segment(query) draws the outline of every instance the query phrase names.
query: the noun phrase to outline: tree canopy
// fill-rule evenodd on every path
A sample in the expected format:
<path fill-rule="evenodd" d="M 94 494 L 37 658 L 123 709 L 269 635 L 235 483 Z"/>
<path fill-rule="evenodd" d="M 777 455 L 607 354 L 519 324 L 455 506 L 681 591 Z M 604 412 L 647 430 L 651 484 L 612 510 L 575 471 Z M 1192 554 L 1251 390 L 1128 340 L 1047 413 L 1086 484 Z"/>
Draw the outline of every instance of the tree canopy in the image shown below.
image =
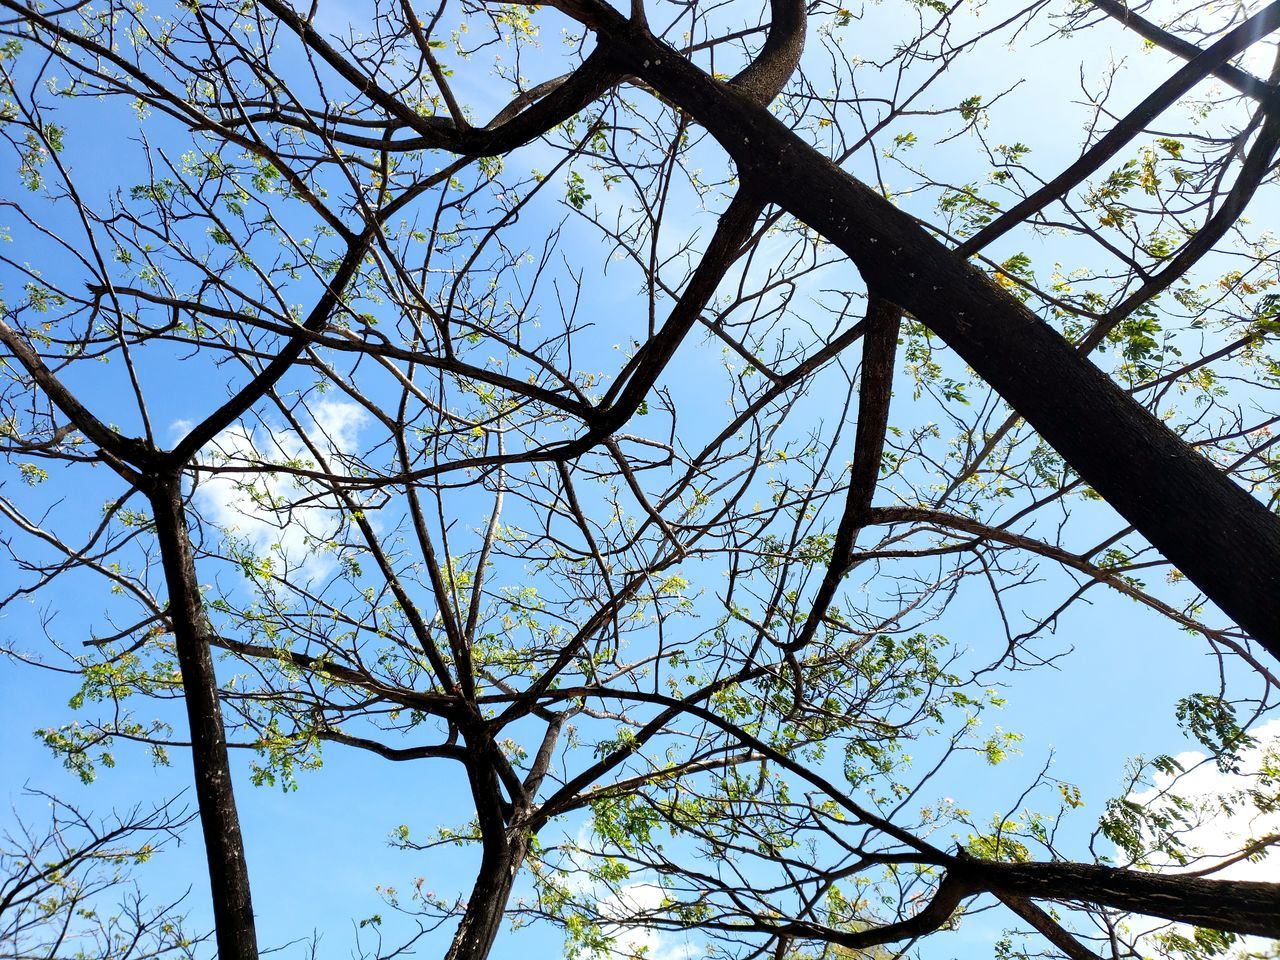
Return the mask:
<path fill-rule="evenodd" d="M 1280 637 L 1280 244 L 1272 231 L 1280 134 L 1280 6 L 1108 0 L 945 0 L 554 3 L 239 0 L 0 2 L 0 132 L 8 146 L 0 257 L 0 511 L 7 676 L 74 675 L 75 696 L 32 720 L 44 745 L 86 784 L 126 754 L 189 766 L 209 880 L 196 886 L 211 933 L 123 884 L 187 816 L 161 798 L 102 823 L 59 798 L 51 829 L 18 828 L 0 850 L 0 956 L 261 956 L 268 950 L 252 895 L 261 866 L 239 805 L 254 786 L 324 791 L 323 759 L 343 750 L 439 771 L 439 791 L 397 798 L 404 824 L 386 824 L 420 880 L 383 887 L 386 915 L 356 919 L 360 956 L 500 957 L 552 929 L 569 957 L 658 955 L 676 934 L 684 956 L 796 959 L 954 955 L 965 936 L 982 957 L 1276 956 L 1280 887 L 1265 858 L 1280 836 L 1280 731 L 1274 722 Z M 1010 699 L 1046 697 L 1079 731 L 1126 745 L 1145 697 L 1102 703 L 1065 666 L 1102 642 L 1142 688 L 1176 663 L 1197 687 L 1168 692 L 1167 752 L 1133 762 L 1113 797 L 1086 796 L 1050 753 L 1000 720 Z M 1162 664 L 1135 670 L 1123 650 L 1152 636 Z M 1010 777 L 996 769 L 1019 750 L 1036 762 Z"/>

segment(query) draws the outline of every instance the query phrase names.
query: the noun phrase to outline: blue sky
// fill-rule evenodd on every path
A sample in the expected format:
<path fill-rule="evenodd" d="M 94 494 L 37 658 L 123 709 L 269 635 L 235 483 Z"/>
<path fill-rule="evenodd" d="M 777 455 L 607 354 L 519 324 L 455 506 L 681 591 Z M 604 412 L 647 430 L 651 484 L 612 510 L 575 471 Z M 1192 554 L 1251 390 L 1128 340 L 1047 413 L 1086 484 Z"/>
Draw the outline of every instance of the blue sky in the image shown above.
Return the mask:
<path fill-rule="evenodd" d="M 391 764 L 366 754 L 329 747 L 321 771 L 301 774 L 296 792 L 250 785 L 248 751 L 232 752 L 262 942 L 277 946 L 318 933 L 324 938 L 320 956 L 345 956 L 359 920 L 386 911 L 376 887 L 409 888 L 418 876 L 439 892 L 464 891 L 469 881 L 469 853 L 410 854 L 390 849 L 388 835 L 403 823 L 417 836 L 471 816 L 464 782 L 444 763 Z M 1133 756 L 1180 752 L 1188 747 L 1173 721 L 1174 704 L 1186 694 L 1216 689 L 1217 667 L 1203 644 L 1122 597 L 1094 588 L 1088 605 L 1074 605 L 1037 649 L 1073 651 L 1052 667 L 1002 677 L 1008 705 L 984 721 L 1024 734 L 1023 753 L 997 768 L 966 761 L 937 788 L 983 820 L 1003 810 L 1053 753 L 1055 776 L 1080 786 L 1087 804 L 1063 829 L 1084 838 L 1107 800 L 1122 789 L 1124 764 Z M 1136 40 L 1108 27 L 1064 43 L 988 48 L 987 56 L 963 60 L 943 87 L 958 97 L 1007 85 L 998 78 L 1025 78 L 983 131 L 991 143 L 1021 141 L 1031 146 L 1040 172 L 1053 172 L 1079 140 L 1081 111 L 1070 107 L 1047 117 L 1043 103 L 1061 104 L 1083 60 L 1086 76 L 1096 76 L 1112 60 L 1123 59 L 1121 109 L 1133 103 L 1172 69 L 1164 54 L 1141 54 Z M 105 812 L 188 790 L 185 754 L 175 749 L 171 768 L 156 768 L 141 746 L 122 744 L 113 751 L 118 764 L 85 787 L 32 735 L 34 729 L 69 722 L 76 714 L 66 704 L 79 685 L 73 678 L 0 660 L 0 785 L 24 818 L 39 820 L 41 802 L 22 796 L 26 784 Z M 558 183 L 536 207 L 539 218 L 512 231 L 516 240 L 535 248 L 545 224 L 567 217 L 564 247 L 587 267 L 582 308 L 601 322 L 589 338 L 598 364 L 616 363 L 620 331 L 640 328 L 635 276 L 622 265 L 603 273 L 600 235 L 563 203 Z M 69 133 L 66 160 L 105 199 L 138 181 L 137 145 L 120 104 L 62 106 Z M 75 577 L 28 604 L 12 604 L 0 620 L 0 642 L 47 654 L 40 617 L 52 611 L 49 635 L 73 649 L 100 622 L 101 588 Z M 171 439 L 208 411 L 226 376 L 199 358 L 178 363 L 162 355 L 142 362 L 158 436 Z M 95 521 L 112 486 L 102 469 L 75 468 L 32 491 L 21 487 L 14 467 L 5 467 L 0 495 L 22 495 L 28 510 L 57 505 L 58 524 L 80 528 Z M 685 346 L 663 383 L 685 408 L 723 410 L 723 358 L 719 344 L 702 338 Z M 197 831 L 188 831 L 185 842 L 139 870 L 139 880 L 158 897 L 189 887 L 192 926 L 208 924 L 203 861 Z M 989 597 L 974 589 L 962 592 L 932 629 L 979 658 L 1003 644 Z M 949 167 L 956 182 L 983 176 L 970 138 L 935 147 L 955 115 L 912 121 L 922 165 Z M 1003 918 L 987 912 L 924 948 L 928 957 L 985 958 Z M 135 423 L 117 366 L 72 381 L 104 420 Z M 906 3 L 869 7 L 859 33 L 843 40 L 867 60 L 892 43 Z M 1081 255 L 1076 244 L 1018 233 L 1000 242 L 998 257 L 1026 249 L 1042 271 Z M 932 422 L 940 413 L 927 397 L 912 400 L 912 383 L 903 375 L 895 392 L 894 422 L 908 427 Z M 707 236 L 710 220 L 686 194 L 667 224 L 672 245 L 696 229 Z M 558 949 L 557 933 L 526 931 L 500 940 L 493 957 Z M 1094 504 L 1071 527 L 1079 546 L 1106 535 L 1117 525 L 1110 512 Z M 552 167 L 557 152 L 537 144 L 507 159 L 506 176 Z M 461 92 L 484 115 L 493 104 L 484 72 L 460 68 Z M 1043 610 L 1061 596 L 1062 580 L 1051 576 L 1019 593 L 1024 606 Z M 484 521 L 487 499 L 460 497 L 454 501 L 459 520 L 473 529 Z M 815 420 L 825 415 L 829 397 L 817 388 L 796 409 Z M 48 246 L 29 241 L 19 256 L 36 264 L 64 259 Z M 720 419 L 685 419 L 688 443 L 719 430 Z M 618 201 L 584 170 L 595 208 L 606 214 Z M 825 268 L 816 287 L 857 282 L 849 268 Z M 912 183 L 909 174 L 884 161 L 886 187 L 896 193 Z M 675 960 L 683 945 L 670 936 L 654 942 L 656 960 Z M 910 492 L 910 478 L 891 478 L 880 493 L 884 503 Z M 3 170 L 5 196 L 24 202 L 12 165 Z M 171 703 L 142 710 L 171 719 L 179 736 L 183 725 Z M 866 178 L 874 175 L 865 151 L 849 168 Z M 338 24 L 351 14 L 346 6 L 320 4 Z M 698 159 L 714 171 L 719 151 L 704 145 Z M 693 583 L 709 594 L 696 602 L 711 611 L 715 584 Z M 301 282 L 289 300 L 305 303 L 314 286 Z M 0 581 L 19 576 L 12 565 L 0 568 Z M 503 572 L 519 583 L 519 568 L 510 564 Z M 220 505 L 229 513 L 243 507 L 225 498 Z M 560 23 L 544 11 L 549 35 Z M 998 19 L 989 5 L 981 23 Z M 101 136 L 117 128 L 128 135 Z"/>

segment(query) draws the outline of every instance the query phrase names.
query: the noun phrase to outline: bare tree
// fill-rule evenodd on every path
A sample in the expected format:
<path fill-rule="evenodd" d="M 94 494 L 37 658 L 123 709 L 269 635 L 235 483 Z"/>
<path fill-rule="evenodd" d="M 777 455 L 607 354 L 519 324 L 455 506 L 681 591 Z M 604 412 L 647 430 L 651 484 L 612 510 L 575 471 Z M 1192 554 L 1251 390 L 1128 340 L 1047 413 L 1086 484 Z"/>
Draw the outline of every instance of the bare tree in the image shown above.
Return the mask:
<path fill-rule="evenodd" d="M 3 261 L 21 295 L 3 308 L 5 446 L 15 470 L 0 503 L 18 583 L 3 601 L 107 587 L 91 636 L 68 641 L 51 617 L 47 647 L 10 652 L 79 672 L 101 715 L 47 731 L 46 742 L 86 777 L 105 742 L 190 747 L 221 958 L 260 955 L 228 750 L 256 749 L 255 780 L 288 784 L 331 744 L 405 761 L 457 764 L 476 816 L 428 838 L 406 828 L 401 846 L 474 845 L 477 872 L 468 892 L 389 897 L 423 929 L 451 920 L 450 960 L 488 957 L 505 917 L 560 923 L 573 951 L 623 949 L 636 931 L 691 930 L 711 949 L 742 957 L 845 956 L 951 929 L 965 911 L 997 907 L 1061 956 L 1135 956 L 1134 914 L 1182 924 L 1164 941 L 1187 955 L 1249 935 L 1280 937 L 1280 886 L 1215 874 L 1268 851 L 1275 837 L 1248 836 L 1232 851 L 1196 851 L 1187 815 L 1116 801 L 1090 841 L 1066 841 L 1032 803 L 1080 807 L 1074 788 L 1043 770 L 993 823 L 946 799 L 941 785 L 1006 755 L 1016 738 L 980 727 L 1006 681 L 1064 655 L 1051 633 L 1105 587 L 1199 638 L 1220 664 L 1210 688 L 1181 702 L 1178 719 L 1228 768 L 1254 746 L 1249 729 L 1272 710 L 1280 636 L 1275 243 L 1244 215 L 1265 206 L 1280 136 L 1274 86 L 1239 65 L 1280 22 L 1280 7 L 1184 10 L 1165 24 L 1107 1 L 1059 12 L 1041 1 L 972 17 L 964 5 L 905 4 L 889 15 L 793 0 L 753 6 L 634 3 L 626 14 L 598 0 L 523 5 L 371 3 L 358 19 L 278 1 L 47 7 L 3 0 L 5 134 L 26 193 L 4 203 L 21 254 Z M 1114 71 L 1085 91 L 1086 145 L 1060 172 L 1033 170 L 1025 143 L 991 140 L 987 125 L 1014 88 L 958 97 L 951 78 L 1014 41 L 1051 47 L 1073 32 L 1125 31 L 1181 59 L 1132 110 Z M 104 186 L 74 145 L 89 116 L 135 126 Z M 1255 810 L 1275 803 L 1275 768 L 1264 764 L 1238 799 Z M 188 736 L 134 710 L 181 699 Z M 107 503 L 101 516 L 49 494 L 70 482 Z M 1012 237 L 1074 257 L 1052 269 L 1009 243 Z M 967 624 L 954 601 L 981 595 L 991 622 Z"/>
<path fill-rule="evenodd" d="M 21 960 L 32 958 L 92 957 L 125 960 L 158 957 L 191 957 L 202 939 L 184 932 L 181 900 L 152 906 L 128 876 L 129 869 L 152 858 L 195 817 L 175 808 L 172 800 L 148 810 L 138 808 L 124 816 L 96 822 L 66 803 L 33 791 L 24 798 L 46 800 L 50 813 L 48 826 L 37 827 L 21 820 L 0 840 L 0 956 Z"/>

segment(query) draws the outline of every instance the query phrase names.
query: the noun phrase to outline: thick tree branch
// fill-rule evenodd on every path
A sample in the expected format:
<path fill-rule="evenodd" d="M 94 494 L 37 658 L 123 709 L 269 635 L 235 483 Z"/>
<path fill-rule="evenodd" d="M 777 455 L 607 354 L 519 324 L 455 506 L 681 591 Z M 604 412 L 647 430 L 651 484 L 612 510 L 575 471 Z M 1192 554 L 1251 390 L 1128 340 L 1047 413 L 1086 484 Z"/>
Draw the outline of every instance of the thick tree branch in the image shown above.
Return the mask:
<path fill-rule="evenodd" d="M 601 35 L 613 54 L 665 96 L 681 103 L 735 158 L 746 180 L 833 242 L 853 260 L 868 283 L 930 327 L 1021 414 L 1116 509 L 1218 605 L 1280 658 L 1280 520 L 1159 422 L 1026 307 L 924 231 L 909 216 L 830 162 L 765 110 L 733 94 L 662 45 L 634 34 L 618 16 Z M 1278 4 L 1266 15 L 1280 18 Z"/>
<path fill-rule="evenodd" d="M 466 751 L 461 745 L 447 743 L 404 748 L 394 748 L 375 740 L 353 736 L 334 729 L 325 728 L 317 731 L 316 735 L 319 739 L 361 749 L 395 762 L 403 762 L 428 758 L 446 758 L 461 761 L 465 761 Z"/>
<path fill-rule="evenodd" d="M 844 508 L 833 543 L 831 557 L 807 618 L 798 636 L 785 646 L 793 652 L 806 646 L 815 636 L 843 578 L 849 572 L 855 540 L 866 523 L 879 476 L 888 421 L 898 337 L 902 311 L 873 293 L 868 302 L 853 460 L 849 473 L 849 484 Z"/>
<path fill-rule="evenodd" d="M 1086 948 L 1082 944 L 1047 913 L 1026 897 L 1010 892 L 996 891 L 996 896 L 1012 911 L 1028 923 L 1071 960 L 1099 960 L 1096 954 Z"/>
<path fill-rule="evenodd" d="M 485 128 L 459 127 L 451 118 L 420 115 L 397 96 L 381 87 L 315 29 L 311 22 L 283 0 L 260 0 L 263 6 L 349 84 L 396 120 L 398 124 L 416 132 L 422 139 L 392 144 L 396 149 L 437 148 L 468 156 L 494 156 L 508 152 L 534 139 L 575 114 L 599 97 L 617 78 L 600 55 L 591 55 L 571 74 L 538 87 L 526 97 L 506 106 Z M 531 106 L 514 114 L 510 113 L 538 94 L 542 95 Z"/>
<path fill-rule="evenodd" d="M 183 698 L 190 728 L 192 763 L 210 880 L 219 957 L 223 960 L 257 960 L 258 949 L 247 865 L 228 758 L 218 682 L 207 638 L 209 631 L 187 525 L 179 473 L 149 479 L 145 489 L 151 504 L 169 596 L 168 611 L 182 678 Z"/>
<path fill-rule="evenodd" d="M 815 923 L 799 921 L 771 923 L 763 920 L 758 922 L 758 928 L 785 937 L 823 940 L 851 950 L 865 950 L 879 945 L 917 938 L 935 932 L 950 921 L 961 901 L 975 892 L 949 871 L 939 884 L 933 896 L 923 909 L 907 920 L 855 932 L 840 930 Z"/>
<path fill-rule="evenodd" d="M 806 0 L 770 0 L 771 21 L 765 42 L 754 60 L 730 81 L 731 85 L 749 99 L 763 106 L 770 104 L 781 92 L 797 68 L 805 46 L 807 15 Z"/>
<path fill-rule="evenodd" d="M 1111 868 L 1092 864 L 1058 863 L 1001 864 L 973 862 L 974 881 L 990 889 L 1006 891 L 1029 898 L 1091 904 L 1237 934 L 1280 938 L 1280 884 L 1248 881 L 1211 880 L 1200 877 Z"/>

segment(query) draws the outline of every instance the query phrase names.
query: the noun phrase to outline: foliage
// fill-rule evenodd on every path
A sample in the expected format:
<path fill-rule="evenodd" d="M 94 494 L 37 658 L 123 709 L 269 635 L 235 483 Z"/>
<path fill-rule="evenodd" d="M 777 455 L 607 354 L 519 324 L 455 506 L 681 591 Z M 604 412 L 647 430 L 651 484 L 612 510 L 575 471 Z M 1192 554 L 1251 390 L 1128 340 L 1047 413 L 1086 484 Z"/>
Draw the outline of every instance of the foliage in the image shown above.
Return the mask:
<path fill-rule="evenodd" d="M 669 937 L 714 957 L 886 958 L 957 929 L 980 907 L 1013 911 L 995 956 L 1038 956 L 1067 942 L 1110 955 L 1226 956 L 1247 940 L 1203 922 L 1218 888 L 1190 885 L 1170 924 L 1152 932 L 1106 883 L 1054 889 L 1023 905 L 1002 883 L 1009 870 L 1075 865 L 1133 887 L 1174 866 L 1212 875 L 1263 861 L 1274 838 L 1251 826 L 1222 851 L 1196 842 L 1214 815 L 1262 823 L 1278 809 L 1276 754 L 1261 736 L 1279 686 L 1264 638 L 1228 621 L 1073 465 L 969 366 L 993 317 L 964 317 L 952 299 L 979 295 L 1109 375 L 1109 416 L 1134 398 L 1152 435 L 1175 434 L 1270 511 L 1278 504 L 1276 238 L 1244 214 L 1273 202 L 1277 121 L 1231 70 L 1209 76 L 1072 177 L 1077 119 L 1095 142 L 1131 89 L 1154 87 L 1169 64 L 1127 68 L 1104 49 L 1133 39 L 1092 5 L 887 2 L 856 9 L 827 4 L 637 4 L 631 21 L 589 0 L 523 4 L 368 2 L 358 13 L 273 0 L 37 6 L 5 0 L 0 99 L 14 200 L 4 201 L 0 518 L 14 584 L 0 603 L 23 626 L 3 638 L 12 658 L 72 672 L 79 685 L 65 712 L 51 707 L 36 735 L 86 785 L 142 746 L 158 764 L 191 752 L 203 814 L 232 853 L 209 853 L 214 875 L 244 870 L 227 749 L 249 751 L 248 788 L 323 785 L 333 750 L 447 770 L 466 788 L 464 805 L 407 803 L 388 825 L 417 882 L 383 885 L 379 910 L 355 921 L 357 951 L 381 957 L 430 945 L 454 960 L 482 960 L 502 927 L 552 926 L 570 957 L 641 956 Z M 1194 765 L 1169 755 L 1134 763 L 1115 797 L 1093 796 L 1002 716 L 1060 664 L 1118 670 L 1096 648 L 1155 633 L 1180 668 L 1193 663 L 1202 691 L 1136 689 L 1127 710 L 1163 710 L 1230 787 L 1193 797 Z M 36 941 L 65 917 L 88 926 L 86 955 L 123 957 L 121 928 L 144 930 L 153 955 L 202 952 L 161 913 L 78 913 L 81 899 L 117 887 L 134 848 L 114 847 L 75 881 L 38 868 L 47 893 L 21 916 Z M 854 239 L 793 210 L 824 176 L 875 185 Z M 1056 710 L 1132 752 L 1124 721 L 1064 682 Z M 1239 25 L 1245 10 L 1172 18 L 1163 36 L 1205 48 Z M 928 263 L 885 248 L 904 221 L 956 248 Z M 1085 80 L 1088 109 L 1069 106 L 1059 66 L 1039 77 L 1042 46 Z M 246 892 L 243 929 L 216 930 L 223 957 L 258 955 Z M 934 301 L 933 318 L 886 298 L 892 284 Z M 756 132 L 791 138 L 776 159 L 752 153 Z M 978 345 L 961 350 L 936 320 L 951 312 Z M 734 109 L 747 118 L 731 144 L 715 122 Z M 1034 392 L 1048 371 L 1024 364 L 1013 375 Z M 450 889 L 420 878 L 450 863 Z M 643 40 L 669 56 L 631 61 Z"/>

